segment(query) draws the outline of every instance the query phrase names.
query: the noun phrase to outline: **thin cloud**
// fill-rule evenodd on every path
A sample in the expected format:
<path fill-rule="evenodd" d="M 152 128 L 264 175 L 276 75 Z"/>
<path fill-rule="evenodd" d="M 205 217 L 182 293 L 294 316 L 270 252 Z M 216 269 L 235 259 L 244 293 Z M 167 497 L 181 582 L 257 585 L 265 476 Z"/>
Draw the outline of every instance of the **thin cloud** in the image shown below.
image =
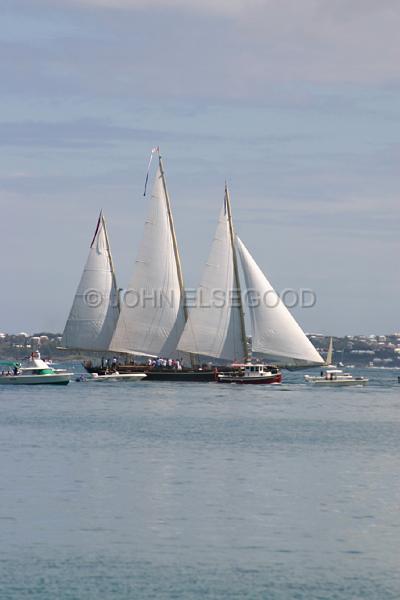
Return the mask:
<path fill-rule="evenodd" d="M 188 130 L 179 132 L 171 130 L 159 129 L 133 128 L 127 125 L 122 126 L 103 119 L 82 118 L 68 121 L 28 121 L 0 122 L 0 146 L 11 147 L 80 148 L 85 149 L 98 148 L 100 143 L 104 146 L 109 146 L 125 142 L 144 141 L 152 140 L 171 143 L 184 142 L 222 143 L 231 142 L 243 144 L 289 144 L 296 140 L 303 141 L 312 137 L 311 135 L 297 134 L 269 134 L 261 136 L 254 136 L 246 140 L 241 135 L 233 133 L 229 135 L 196 132 Z"/>
<path fill-rule="evenodd" d="M 155 0 L 71 0 L 76 4 L 118 10 L 122 9 L 126 10 L 139 9 L 152 9 L 157 8 L 164 9 L 176 9 L 191 12 L 218 14 L 228 16 L 237 15 L 254 5 L 261 4 L 252 0 Z"/>
<path fill-rule="evenodd" d="M 82 39 L 78 45 L 73 36 L 64 42 L 65 54 L 58 67 L 70 74 L 73 65 L 77 72 L 76 78 L 80 84 L 100 78 L 98 63 L 100 52 L 101 63 L 110 70 L 116 93 L 129 89 L 129 81 L 134 81 L 136 89 L 145 94 L 157 92 L 162 85 L 163 93 L 168 95 L 237 98 L 260 98 L 270 93 L 272 84 L 295 81 L 334 84 L 342 83 L 382 85 L 399 81 L 400 43 L 400 4 L 394 0 L 354 0 L 350 2 L 342 0 L 178 0 L 55 0 L 37 0 L 44 14 L 70 16 L 79 25 L 79 13 L 84 14 L 85 27 L 97 23 L 100 30 L 107 33 L 108 40 Z"/>

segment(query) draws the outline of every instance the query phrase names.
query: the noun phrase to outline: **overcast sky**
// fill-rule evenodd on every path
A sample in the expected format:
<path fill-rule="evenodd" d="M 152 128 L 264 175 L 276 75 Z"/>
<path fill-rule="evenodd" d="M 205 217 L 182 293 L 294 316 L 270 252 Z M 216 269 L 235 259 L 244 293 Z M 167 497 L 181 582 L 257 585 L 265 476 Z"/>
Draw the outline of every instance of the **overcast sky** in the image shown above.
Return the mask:
<path fill-rule="evenodd" d="M 386 333 L 400 330 L 399 228 L 400 224 L 400 5 L 398 0 L 105 0 L 0 0 L 0 212 L 1 286 L 0 331 L 62 331 L 80 276 L 100 208 L 104 208 L 120 287 L 128 284 L 147 210 L 143 187 L 150 148 L 159 143 L 163 154 L 187 285 L 197 285 L 223 199 L 224 179 L 230 186 L 236 230 L 277 290 L 311 288 L 317 295 L 316 307 L 294 311 L 303 329 L 337 335 L 348 333 Z"/>

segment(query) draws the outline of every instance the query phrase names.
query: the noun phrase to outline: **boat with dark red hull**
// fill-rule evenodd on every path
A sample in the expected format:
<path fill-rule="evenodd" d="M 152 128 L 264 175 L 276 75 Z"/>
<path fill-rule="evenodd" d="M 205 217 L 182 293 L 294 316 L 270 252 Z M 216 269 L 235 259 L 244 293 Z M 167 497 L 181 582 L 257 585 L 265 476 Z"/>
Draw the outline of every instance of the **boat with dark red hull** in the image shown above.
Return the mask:
<path fill-rule="evenodd" d="M 228 374 L 222 373 L 217 375 L 217 381 L 220 383 L 243 384 L 279 384 L 282 380 L 282 375 L 279 369 L 274 366 L 259 364 L 246 364 L 243 369 L 235 373 Z"/>

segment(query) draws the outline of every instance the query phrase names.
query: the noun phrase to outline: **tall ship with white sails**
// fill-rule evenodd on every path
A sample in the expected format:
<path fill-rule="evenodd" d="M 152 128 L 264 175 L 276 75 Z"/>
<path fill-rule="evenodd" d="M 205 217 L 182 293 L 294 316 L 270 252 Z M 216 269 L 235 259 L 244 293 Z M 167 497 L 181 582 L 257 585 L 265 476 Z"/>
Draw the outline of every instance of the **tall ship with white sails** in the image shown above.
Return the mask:
<path fill-rule="evenodd" d="M 320 365 L 324 362 L 276 293 L 234 230 L 229 195 L 227 187 L 209 257 L 205 266 L 199 292 L 202 300 L 187 311 L 183 275 L 170 202 L 162 160 L 158 151 L 158 163 L 142 239 L 129 286 L 120 299 L 119 296 L 104 216 L 100 215 L 85 266 L 63 335 L 64 347 L 107 354 L 123 355 L 125 364 L 129 355 L 129 364 L 121 365 L 124 370 L 135 369 L 134 357 L 166 357 L 170 359 L 185 356 L 185 368 L 177 370 L 148 368 L 148 379 L 158 379 L 208 381 L 214 378 L 213 366 L 203 369 L 193 365 L 219 363 L 232 370 L 232 363 L 247 363 L 250 359 L 247 338 L 243 293 L 239 271 L 241 266 L 245 283 L 245 293 L 251 326 L 253 359 L 267 360 L 277 366 L 291 367 Z"/>

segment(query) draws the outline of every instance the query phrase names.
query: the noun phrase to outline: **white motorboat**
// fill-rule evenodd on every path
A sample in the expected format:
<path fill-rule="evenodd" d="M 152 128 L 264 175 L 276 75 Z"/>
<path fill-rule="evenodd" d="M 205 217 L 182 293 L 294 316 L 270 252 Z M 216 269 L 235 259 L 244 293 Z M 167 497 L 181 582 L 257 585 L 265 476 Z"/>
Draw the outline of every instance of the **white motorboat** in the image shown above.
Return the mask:
<path fill-rule="evenodd" d="M 341 369 L 339 369 L 333 364 L 333 341 L 331 336 L 330 340 L 327 355 L 325 362 L 324 368 L 318 376 L 314 375 L 305 375 L 304 378 L 307 383 L 322 385 L 344 386 L 355 385 L 364 385 L 368 384 L 368 379 L 364 377 L 356 377 L 349 373 L 345 372 Z"/>
<path fill-rule="evenodd" d="M 116 371 L 115 372 L 109 373 L 102 375 L 97 374 L 99 373 L 93 373 L 90 381 L 100 382 L 104 382 L 127 381 L 134 382 L 139 381 L 147 377 L 145 373 L 125 373 L 121 374 Z"/>
<path fill-rule="evenodd" d="M 67 385 L 70 381 L 70 379 L 73 374 L 61 369 L 55 369 L 46 362 L 41 359 L 39 352 L 33 352 L 30 358 L 27 366 L 23 366 L 19 363 L 14 361 L 6 361 L 0 362 L 0 384 L 17 385 L 25 384 L 29 385 L 46 384 L 50 384 Z"/>
<path fill-rule="evenodd" d="M 351 373 L 347 373 L 340 369 L 334 368 L 328 368 L 323 370 L 319 376 L 307 375 L 304 376 L 305 381 L 308 383 L 323 385 L 343 386 L 348 385 L 364 385 L 368 384 L 368 378 L 362 377 L 354 377 Z"/>

